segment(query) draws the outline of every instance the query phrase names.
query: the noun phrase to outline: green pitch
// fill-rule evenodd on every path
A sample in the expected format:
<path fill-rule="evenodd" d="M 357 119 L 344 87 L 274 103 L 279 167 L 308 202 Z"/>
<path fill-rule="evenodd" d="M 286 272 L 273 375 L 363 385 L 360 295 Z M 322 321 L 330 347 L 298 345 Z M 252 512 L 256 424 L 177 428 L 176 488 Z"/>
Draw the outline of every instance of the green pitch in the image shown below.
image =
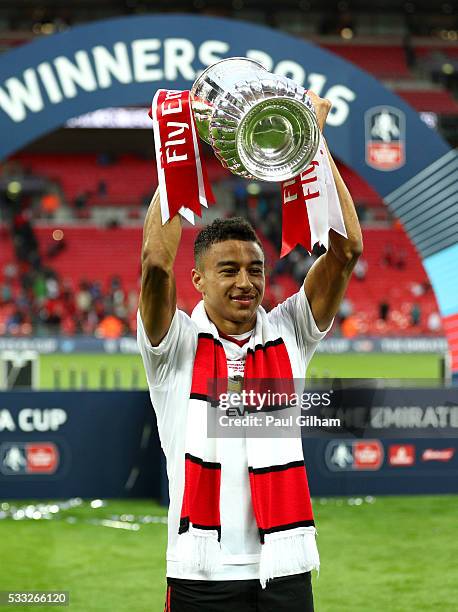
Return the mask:
<path fill-rule="evenodd" d="M 147 387 L 141 359 L 138 355 L 74 354 L 53 354 L 40 356 L 40 389 L 72 388 L 105 389 L 123 388 L 127 389 Z M 368 378 L 400 378 L 437 379 L 440 375 L 440 356 L 433 354 L 345 354 L 341 355 L 315 354 L 308 368 L 308 375 L 313 377 Z"/>
<path fill-rule="evenodd" d="M 318 539 L 322 565 L 319 577 L 314 576 L 316 612 L 453 612 L 458 600 L 458 584 L 454 570 L 458 553 L 458 539 L 456 535 L 457 496 L 378 497 L 374 502 L 349 505 L 346 500 L 315 500 L 314 505 L 319 534 Z M 53 521 L 0 519 L 0 540 L 3 565 L 0 574 L 0 590 L 66 590 L 70 592 L 70 610 L 74 612 L 162 612 L 164 605 L 166 524 L 140 524 L 139 515 L 165 516 L 165 510 L 150 501 L 109 501 L 106 507 L 93 509 L 86 503 L 79 507 L 62 512 Z M 140 526 L 137 531 L 103 526 L 100 521 L 120 514 L 130 514 L 130 524 L 137 522 Z M 57 609 L 43 606 L 40 610 Z M 30 610 L 23 606 L 15 610 Z"/>

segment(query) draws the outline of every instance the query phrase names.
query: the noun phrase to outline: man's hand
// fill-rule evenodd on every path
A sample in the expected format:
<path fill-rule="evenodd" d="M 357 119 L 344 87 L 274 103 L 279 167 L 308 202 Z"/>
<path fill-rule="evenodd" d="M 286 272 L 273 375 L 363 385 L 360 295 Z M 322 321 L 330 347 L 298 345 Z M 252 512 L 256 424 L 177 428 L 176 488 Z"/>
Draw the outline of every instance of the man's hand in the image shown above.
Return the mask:
<path fill-rule="evenodd" d="M 322 132 L 328 115 L 332 107 L 332 103 L 328 99 L 320 97 L 312 91 L 308 89 L 307 94 L 311 100 L 315 109 L 318 124 L 321 132 Z"/>

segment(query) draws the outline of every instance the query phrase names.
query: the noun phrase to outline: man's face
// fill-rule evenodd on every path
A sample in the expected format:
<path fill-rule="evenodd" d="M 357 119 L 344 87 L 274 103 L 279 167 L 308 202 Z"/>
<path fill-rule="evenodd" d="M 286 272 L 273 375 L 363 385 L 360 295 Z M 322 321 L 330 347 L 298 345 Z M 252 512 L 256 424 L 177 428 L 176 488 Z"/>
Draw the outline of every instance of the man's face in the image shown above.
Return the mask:
<path fill-rule="evenodd" d="M 256 311 L 263 298 L 265 285 L 264 268 L 264 256 L 261 248 L 257 243 L 237 240 L 229 240 L 213 244 L 203 255 L 199 264 L 199 268 L 192 271 L 193 284 L 202 294 L 206 310 L 209 316 L 219 329 L 228 333 L 242 333 L 252 328 L 256 317 Z"/>

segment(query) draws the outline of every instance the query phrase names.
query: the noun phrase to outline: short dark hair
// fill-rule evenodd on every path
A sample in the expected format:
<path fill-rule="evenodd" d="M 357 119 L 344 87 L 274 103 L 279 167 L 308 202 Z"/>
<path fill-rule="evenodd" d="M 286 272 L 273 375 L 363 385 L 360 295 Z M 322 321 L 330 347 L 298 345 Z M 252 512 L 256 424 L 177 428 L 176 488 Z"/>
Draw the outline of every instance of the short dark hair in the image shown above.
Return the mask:
<path fill-rule="evenodd" d="M 197 236 L 194 245 L 194 254 L 195 264 L 197 265 L 203 254 L 208 250 L 211 245 L 228 240 L 237 240 L 249 242 L 254 242 L 259 245 L 262 251 L 264 252 L 262 244 L 251 224 L 241 216 L 228 219 L 215 219 L 213 222 L 202 229 Z"/>

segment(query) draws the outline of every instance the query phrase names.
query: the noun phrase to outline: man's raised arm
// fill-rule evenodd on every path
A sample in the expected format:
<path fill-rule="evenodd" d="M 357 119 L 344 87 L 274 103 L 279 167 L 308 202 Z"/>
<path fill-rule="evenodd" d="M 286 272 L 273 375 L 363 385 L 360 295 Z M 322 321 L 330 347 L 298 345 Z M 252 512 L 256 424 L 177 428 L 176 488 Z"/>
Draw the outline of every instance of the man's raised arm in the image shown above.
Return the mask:
<path fill-rule="evenodd" d="M 181 236 L 181 220 L 179 214 L 162 226 L 159 190 L 157 189 L 148 209 L 143 229 L 141 290 L 139 308 L 145 330 L 152 345 L 157 346 L 166 335 L 176 309 L 176 288 L 173 267 Z"/>
<path fill-rule="evenodd" d="M 347 287 L 354 267 L 359 257 L 362 253 L 363 243 L 361 230 L 352 198 L 338 170 L 326 145 L 327 152 L 336 186 L 347 234 L 347 239 L 340 235 L 331 229 L 329 233 L 329 247 L 326 253 L 317 260 L 310 269 L 304 281 L 304 289 L 316 323 L 319 329 L 323 331 L 328 327 L 336 314 Z M 327 117 L 332 105 L 328 100 L 317 97 L 313 92 L 309 92 L 317 113 L 317 120 L 322 131 Z"/>

